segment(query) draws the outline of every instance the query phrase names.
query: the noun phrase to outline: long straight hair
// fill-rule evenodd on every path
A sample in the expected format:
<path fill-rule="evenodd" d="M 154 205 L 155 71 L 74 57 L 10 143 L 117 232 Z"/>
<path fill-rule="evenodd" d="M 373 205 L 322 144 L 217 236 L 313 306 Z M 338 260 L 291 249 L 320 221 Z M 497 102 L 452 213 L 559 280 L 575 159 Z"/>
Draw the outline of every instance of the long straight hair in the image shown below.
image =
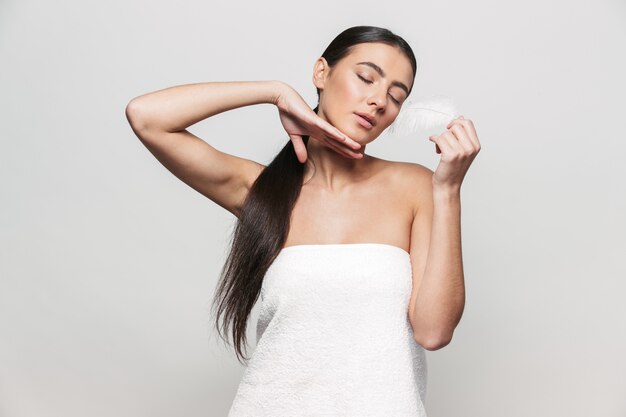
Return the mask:
<path fill-rule="evenodd" d="M 290 226 L 291 213 L 301 192 L 305 164 L 299 162 L 293 147 L 293 143 L 290 139 L 271 162 L 263 170 L 253 183 L 244 202 L 232 237 L 230 252 L 222 269 L 211 310 L 215 312 L 215 326 L 221 339 L 228 343 L 227 335 L 230 327 L 237 359 L 247 365 L 249 358 L 244 356 L 243 348 L 247 346 L 246 329 L 249 315 L 260 294 L 264 276 L 286 242 Z M 370 42 L 378 42 L 398 47 L 410 60 L 415 78 L 417 70 L 417 63 L 412 50 L 405 40 L 387 29 L 373 26 L 354 26 L 343 31 L 330 43 L 322 55 L 331 68 L 351 51 L 355 45 Z M 318 114 L 320 91 L 317 88 L 318 104 L 313 111 Z M 305 135 L 302 140 L 308 146 L 309 137 Z"/>

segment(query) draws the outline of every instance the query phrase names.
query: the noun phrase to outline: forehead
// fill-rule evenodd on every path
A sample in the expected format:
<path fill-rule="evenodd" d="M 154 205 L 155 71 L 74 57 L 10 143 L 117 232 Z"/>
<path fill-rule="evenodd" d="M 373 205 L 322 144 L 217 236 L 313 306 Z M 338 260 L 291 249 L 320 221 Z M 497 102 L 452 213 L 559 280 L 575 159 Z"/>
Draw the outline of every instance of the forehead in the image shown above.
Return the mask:
<path fill-rule="evenodd" d="M 382 43 L 363 43 L 355 45 L 350 53 L 344 59 L 346 65 L 368 68 L 366 65 L 357 65 L 362 62 L 371 62 L 379 66 L 384 72 L 387 78 L 404 82 L 408 85 L 411 85 L 413 80 L 413 72 L 411 64 L 408 57 L 397 47 Z"/>

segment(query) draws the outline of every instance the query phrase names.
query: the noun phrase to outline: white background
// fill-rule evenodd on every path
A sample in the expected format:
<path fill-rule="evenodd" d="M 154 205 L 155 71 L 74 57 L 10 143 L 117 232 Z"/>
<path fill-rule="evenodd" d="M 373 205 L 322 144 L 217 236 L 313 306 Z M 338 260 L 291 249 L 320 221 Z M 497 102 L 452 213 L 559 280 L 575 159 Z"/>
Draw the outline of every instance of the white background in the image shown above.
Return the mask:
<path fill-rule="evenodd" d="M 464 315 L 449 346 L 429 353 L 429 382 L 426 406 L 430 417 L 626 416 L 625 189 L 626 4 L 622 1 L 487 1 L 373 2 L 351 1 L 283 2 L 61 1 L 3 0 L 0 4 L 0 208 L 0 413 L 1 417 L 226 416 L 244 368 L 218 340 L 207 312 L 236 218 L 180 181 L 159 164 L 130 130 L 124 108 L 132 97 L 169 86 L 194 82 L 279 79 L 293 85 L 314 108 L 317 100 L 311 78 L 314 61 L 342 29 L 363 24 L 387 27 L 409 41 L 420 64 L 412 99 L 444 94 L 454 98 L 462 115 L 474 121 L 482 147 L 462 186 L 462 231 L 467 300 Z M 288 139 L 272 105 L 257 105 L 222 113 L 189 129 L 219 150 L 267 164 Z M 436 170 L 439 157 L 426 137 L 391 137 L 384 134 L 366 148 L 370 154 L 384 158 L 417 162 Z"/>

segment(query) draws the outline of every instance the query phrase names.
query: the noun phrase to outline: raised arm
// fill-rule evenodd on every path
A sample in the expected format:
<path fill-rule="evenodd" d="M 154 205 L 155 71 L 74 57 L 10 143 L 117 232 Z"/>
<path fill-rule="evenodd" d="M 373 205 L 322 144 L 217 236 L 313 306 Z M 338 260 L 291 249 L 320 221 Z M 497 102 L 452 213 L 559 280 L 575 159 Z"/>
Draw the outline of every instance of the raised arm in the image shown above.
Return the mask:
<path fill-rule="evenodd" d="M 212 82 L 189 84 L 171 87 L 142 95 L 132 99 L 126 107 L 126 116 L 135 134 L 152 154 L 173 174 L 194 189 L 237 216 L 250 187 L 265 166 L 254 161 L 234 156 L 220 151 L 185 129 L 202 120 L 225 111 L 241 107 L 262 103 L 275 104 L 284 85 L 281 81 L 239 81 L 237 82 Z"/>

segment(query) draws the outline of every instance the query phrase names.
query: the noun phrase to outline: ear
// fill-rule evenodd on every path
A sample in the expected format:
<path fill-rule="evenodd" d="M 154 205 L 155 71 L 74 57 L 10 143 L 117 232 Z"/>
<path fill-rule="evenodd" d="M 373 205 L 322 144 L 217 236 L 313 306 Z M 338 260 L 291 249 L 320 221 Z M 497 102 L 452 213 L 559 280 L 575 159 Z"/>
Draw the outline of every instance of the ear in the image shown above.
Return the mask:
<path fill-rule="evenodd" d="M 313 74 L 313 83 L 318 89 L 323 90 L 324 86 L 330 70 L 330 68 L 325 58 L 321 57 L 316 60 L 314 65 Z"/>

